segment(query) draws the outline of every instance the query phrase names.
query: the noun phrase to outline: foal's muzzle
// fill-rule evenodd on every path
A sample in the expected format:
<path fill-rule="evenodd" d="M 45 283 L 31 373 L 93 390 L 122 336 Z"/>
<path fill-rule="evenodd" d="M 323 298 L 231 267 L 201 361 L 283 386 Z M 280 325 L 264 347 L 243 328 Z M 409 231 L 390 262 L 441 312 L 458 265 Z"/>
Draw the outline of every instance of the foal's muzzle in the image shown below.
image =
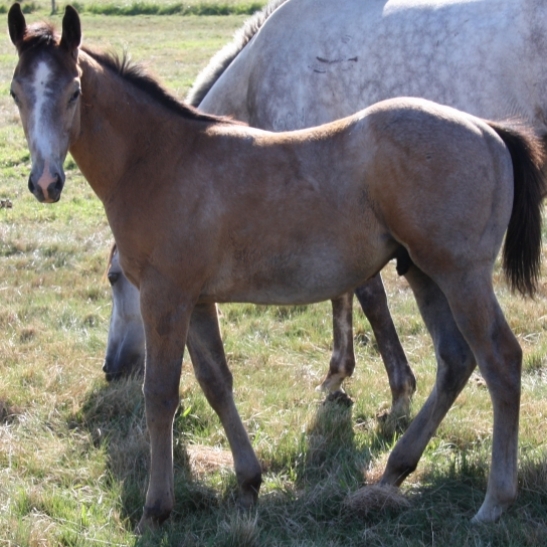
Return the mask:
<path fill-rule="evenodd" d="M 59 201 L 64 185 L 64 177 L 58 174 L 55 176 L 53 181 L 49 184 L 44 192 L 43 188 L 33 182 L 32 173 L 29 177 L 28 184 L 29 191 L 41 202 L 52 203 Z"/>

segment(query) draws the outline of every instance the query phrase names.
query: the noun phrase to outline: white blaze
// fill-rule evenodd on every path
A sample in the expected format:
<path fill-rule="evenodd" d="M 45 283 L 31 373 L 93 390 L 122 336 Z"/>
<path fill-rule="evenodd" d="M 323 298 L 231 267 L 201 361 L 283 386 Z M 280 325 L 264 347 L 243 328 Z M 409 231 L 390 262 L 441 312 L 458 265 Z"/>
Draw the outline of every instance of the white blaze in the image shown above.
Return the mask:
<path fill-rule="evenodd" d="M 47 126 L 47 99 L 49 83 L 52 77 L 52 71 L 46 62 L 42 61 L 37 66 L 32 84 L 35 99 L 35 103 L 31 119 L 32 120 L 29 128 L 30 132 L 30 139 L 32 140 L 35 150 L 39 152 L 45 160 L 51 157 L 51 136 Z"/>

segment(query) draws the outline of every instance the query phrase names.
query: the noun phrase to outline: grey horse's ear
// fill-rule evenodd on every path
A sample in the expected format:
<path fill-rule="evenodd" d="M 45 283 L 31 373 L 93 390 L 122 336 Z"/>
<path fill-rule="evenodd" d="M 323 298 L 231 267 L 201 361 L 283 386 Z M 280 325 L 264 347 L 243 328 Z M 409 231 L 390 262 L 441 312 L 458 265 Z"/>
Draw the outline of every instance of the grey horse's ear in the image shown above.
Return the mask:
<path fill-rule="evenodd" d="M 26 31 L 26 22 L 19 3 L 14 3 L 11 7 L 8 14 L 8 26 L 10 38 L 12 42 L 16 47 L 19 50 L 24 38 Z"/>
<path fill-rule="evenodd" d="M 79 16 L 77 12 L 72 6 L 68 5 L 65 9 L 65 13 L 63 17 L 62 26 L 62 34 L 60 46 L 70 53 L 76 56 L 76 52 L 81 42 L 81 25 Z"/>

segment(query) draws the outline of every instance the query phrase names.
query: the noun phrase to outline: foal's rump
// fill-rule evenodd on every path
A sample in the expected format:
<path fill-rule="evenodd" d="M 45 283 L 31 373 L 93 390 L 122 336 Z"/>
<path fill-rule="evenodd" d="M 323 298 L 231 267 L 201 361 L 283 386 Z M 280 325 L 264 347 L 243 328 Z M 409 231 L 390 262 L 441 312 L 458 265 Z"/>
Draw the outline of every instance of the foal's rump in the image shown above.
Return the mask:
<path fill-rule="evenodd" d="M 540 143 L 531 132 L 485 121 L 450 108 L 419 100 L 405 99 L 397 109 L 391 100 L 379 103 L 371 108 L 370 119 L 378 149 L 373 166 L 373 173 L 368 173 L 370 197 L 392 237 L 405 246 L 414 262 L 431 275 L 445 271 L 466 269 L 493 262 L 499 251 L 506 231 L 510 227 L 504 254 L 504 268 L 513 287 L 524 293 L 532 293 L 539 270 L 539 252 L 541 215 L 539 206 L 543 183 L 540 167 L 542 160 Z"/>

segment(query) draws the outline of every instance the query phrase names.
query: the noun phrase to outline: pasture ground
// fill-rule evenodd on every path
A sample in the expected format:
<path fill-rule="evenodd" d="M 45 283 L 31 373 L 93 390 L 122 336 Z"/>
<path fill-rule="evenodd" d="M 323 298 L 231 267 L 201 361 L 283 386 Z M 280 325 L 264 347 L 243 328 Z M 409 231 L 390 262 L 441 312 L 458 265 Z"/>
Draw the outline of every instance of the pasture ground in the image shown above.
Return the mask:
<path fill-rule="evenodd" d="M 222 326 L 238 407 L 264 467 L 264 483 L 256 512 L 239 515 L 234 504 L 235 481 L 222 428 L 195 383 L 189 363 L 185 366 L 181 383 L 182 405 L 175 420 L 176 506 L 171 519 L 158 531 L 136 539 L 131 532 L 140 515 L 145 493 L 148 449 L 140 381 L 137 377 L 107 385 L 101 372 L 110 310 L 109 288 L 104 273 L 111 236 L 101 206 L 69 158 L 65 191 L 61 202 L 53 206 L 41 205 L 28 193 L 29 156 L 15 107 L 7 94 L 16 55 L 7 37 L 0 43 L 0 199 L 10 198 L 13 207 L 0 209 L 0 546 L 83 546 L 100 545 L 253 547 L 264 546 L 538 546 L 547 544 L 547 471 L 546 467 L 547 397 L 547 278 L 544 274 L 535 301 L 512 296 L 496 272 L 496 287 L 505 311 L 525 353 L 522 396 L 518 501 L 496 525 L 472 526 L 468 522 L 483 501 L 491 441 L 491 404 L 482 379 L 476 373 L 433 438 L 417 470 L 402 487 L 403 500 L 387 495 L 369 505 L 358 488 L 377 479 L 397 437 L 384 433 L 377 417 L 390 403 L 387 379 L 368 323 L 356 307 L 355 332 L 358 367 L 345 388 L 355 402 L 350 408 L 326 404 L 316 389 L 326 371 L 331 343 L 330 305 L 260 308 L 248 305 L 222 306 Z M 87 14 L 83 15 L 85 42 L 128 52 L 153 70 L 175 94 L 182 98 L 199 70 L 244 20 L 243 16 L 209 17 L 162 16 L 107 17 Z M 387 265 L 384 278 L 398 331 L 419 381 L 413 411 L 419 409 L 434 382 L 435 364 L 431 344 L 406 283 Z M 29 20 L 47 17 L 45 8 L 29 16 Z"/>

